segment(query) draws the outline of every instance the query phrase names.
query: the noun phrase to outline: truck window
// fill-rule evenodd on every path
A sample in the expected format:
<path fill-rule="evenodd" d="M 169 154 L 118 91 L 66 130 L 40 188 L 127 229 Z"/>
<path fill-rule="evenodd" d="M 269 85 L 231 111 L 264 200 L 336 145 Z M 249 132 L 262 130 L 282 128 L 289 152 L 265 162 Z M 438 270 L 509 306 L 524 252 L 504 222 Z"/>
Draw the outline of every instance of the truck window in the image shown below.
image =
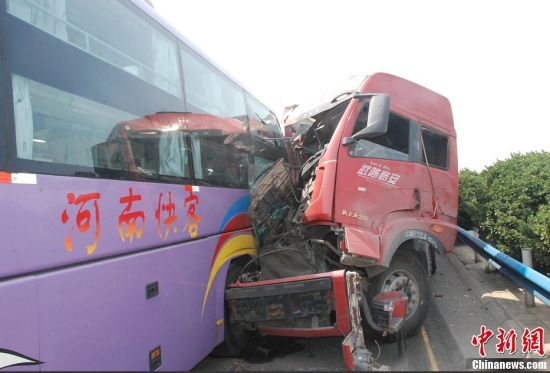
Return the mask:
<path fill-rule="evenodd" d="M 336 106 L 315 115 L 311 119 L 315 120 L 312 126 L 305 132 L 305 136 L 303 142 L 303 147 L 306 154 L 312 155 L 323 148 L 331 139 L 345 111 L 349 104 L 350 100 L 349 99 L 342 102 Z"/>
<path fill-rule="evenodd" d="M 379 137 L 368 139 L 362 139 L 358 141 L 350 148 L 349 153 L 351 157 L 379 158 L 405 161 L 409 161 L 409 137 L 410 125 L 409 120 L 390 112 L 390 114 L 387 133 Z M 362 108 L 355 126 L 353 132 L 355 134 L 366 126 L 368 113 L 368 102 Z"/>
<path fill-rule="evenodd" d="M 422 136 L 429 165 L 443 169 L 447 169 L 448 151 L 448 138 L 441 134 L 435 132 L 426 128 L 421 128 Z M 426 165 L 426 158 L 423 151 L 422 154 L 422 162 Z"/>

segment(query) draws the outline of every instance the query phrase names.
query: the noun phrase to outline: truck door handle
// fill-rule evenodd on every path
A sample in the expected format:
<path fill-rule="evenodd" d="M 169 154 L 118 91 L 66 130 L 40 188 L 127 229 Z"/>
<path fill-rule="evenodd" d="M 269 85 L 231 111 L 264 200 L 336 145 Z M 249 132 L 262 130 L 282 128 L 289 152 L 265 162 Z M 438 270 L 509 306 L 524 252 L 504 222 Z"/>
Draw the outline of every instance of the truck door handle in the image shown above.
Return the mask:
<path fill-rule="evenodd" d="M 415 202 L 414 209 L 419 209 L 421 204 L 420 194 L 420 190 L 419 188 L 415 188 Z"/>

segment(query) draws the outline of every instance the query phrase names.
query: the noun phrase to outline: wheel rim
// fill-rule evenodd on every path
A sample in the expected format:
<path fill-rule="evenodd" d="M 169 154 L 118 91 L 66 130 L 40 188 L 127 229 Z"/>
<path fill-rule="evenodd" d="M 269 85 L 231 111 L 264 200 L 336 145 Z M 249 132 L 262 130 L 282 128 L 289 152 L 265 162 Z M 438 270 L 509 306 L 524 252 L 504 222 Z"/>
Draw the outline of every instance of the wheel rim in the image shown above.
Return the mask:
<path fill-rule="evenodd" d="M 407 295 L 408 299 L 407 311 L 405 319 L 406 320 L 412 317 L 420 305 L 420 300 L 419 287 L 414 277 L 409 272 L 402 270 L 396 270 L 398 271 L 391 272 L 384 280 L 382 284 L 381 292 L 402 291 Z"/>

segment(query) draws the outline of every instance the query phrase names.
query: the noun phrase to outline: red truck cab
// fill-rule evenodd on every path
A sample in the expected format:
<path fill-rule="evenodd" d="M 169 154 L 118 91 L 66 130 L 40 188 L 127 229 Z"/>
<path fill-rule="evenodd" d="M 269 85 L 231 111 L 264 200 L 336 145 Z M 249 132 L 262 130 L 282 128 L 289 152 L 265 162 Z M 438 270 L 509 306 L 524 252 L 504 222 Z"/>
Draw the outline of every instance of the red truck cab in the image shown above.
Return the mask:
<path fill-rule="evenodd" d="M 358 88 L 337 94 L 333 99 L 303 110 L 298 106 L 288 113 L 285 122 L 285 134 L 293 138 L 287 166 L 280 162 L 258 181 L 252 191 L 251 213 L 258 243 L 257 270 L 242 274 L 226 293 L 230 325 L 247 323 L 265 334 L 295 336 L 347 335 L 343 345 L 348 368 L 359 368 L 364 355 L 363 331 L 378 338 L 396 339 L 398 330 L 407 336 L 416 333 L 426 318 L 430 295 L 429 278 L 435 271 L 435 252 L 450 252 L 455 244 L 458 203 L 458 177 L 456 136 L 450 103 L 444 96 L 410 81 L 387 73 L 376 73 L 366 77 Z M 387 307 L 379 303 L 396 296 L 395 304 L 407 305 L 402 319 L 388 319 Z M 267 290 L 269 297 L 262 296 Z"/>
<path fill-rule="evenodd" d="M 450 103 L 445 97 L 410 81 L 386 73 L 377 73 L 367 77 L 358 89 L 358 93 L 383 93 L 390 96 L 391 102 L 388 129 L 385 135 L 370 139 L 362 139 L 345 145 L 344 139 L 349 138 L 365 127 L 369 101 L 355 98 L 350 100 L 327 146 L 326 151 L 319 161 L 311 202 L 303 214 L 305 224 L 336 224 L 345 229 L 345 250 L 350 256 L 372 259 L 373 264 L 388 266 L 397 248 L 406 240 L 415 237 L 427 240 L 434 249 L 452 251 L 456 232 L 437 222 L 455 224 L 458 210 L 458 175 L 456 137 Z"/>

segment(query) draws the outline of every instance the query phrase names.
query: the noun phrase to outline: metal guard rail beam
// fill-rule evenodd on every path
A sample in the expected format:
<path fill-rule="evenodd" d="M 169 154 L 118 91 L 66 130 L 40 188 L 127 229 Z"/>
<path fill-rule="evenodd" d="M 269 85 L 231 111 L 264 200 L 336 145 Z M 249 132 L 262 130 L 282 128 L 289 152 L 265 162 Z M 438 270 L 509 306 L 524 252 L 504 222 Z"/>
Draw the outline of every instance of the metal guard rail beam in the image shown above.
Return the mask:
<path fill-rule="evenodd" d="M 516 260 L 469 233 L 469 232 L 457 226 L 456 229 L 461 240 L 486 259 L 491 261 L 493 265 L 503 273 L 513 280 L 517 284 L 526 290 L 531 292 L 548 306 L 550 307 L 550 278 Z"/>

